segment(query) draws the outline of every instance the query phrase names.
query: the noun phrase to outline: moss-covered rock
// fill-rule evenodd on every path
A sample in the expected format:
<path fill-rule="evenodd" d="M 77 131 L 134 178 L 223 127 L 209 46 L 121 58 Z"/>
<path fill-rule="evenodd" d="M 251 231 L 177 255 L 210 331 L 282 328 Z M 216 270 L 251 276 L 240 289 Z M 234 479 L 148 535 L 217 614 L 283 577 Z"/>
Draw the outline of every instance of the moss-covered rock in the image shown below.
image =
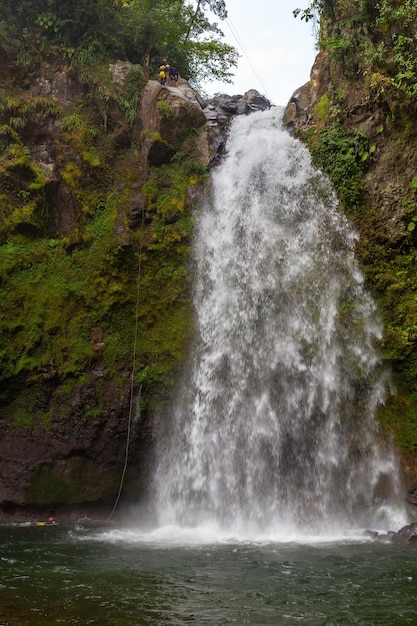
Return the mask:
<path fill-rule="evenodd" d="M 5 75 L 0 86 L 0 212 L 0 277 L 2 294 L 0 308 L 0 507 L 27 506 L 55 507 L 70 503 L 104 502 L 109 505 L 117 493 L 124 463 L 129 430 L 129 464 L 124 492 L 139 490 L 147 465 L 151 443 L 150 425 L 154 408 L 167 398 L 176 369 L 180 366 L 193 325 L 189 296 L 189 244 L 192 227 L 193 194 L 189 190 L 200 188 L 206 172 L 196 153 L 196 128 L 206 120 L 200 107 L 187 96 L 161 92 L 161 86 L 148 103 L 159 119 L 155 127 L 145 128 L 140 99 L 144 85 L 139 67 L 115 64 L 78 74 L 64 67 L 47 65 L 24 90 L 17 91 Z M 157 163 L 149 161 L 149 130 L 164 137 L 170 148 L 170 156 Z M 167 125 L 168 109 L 175 112 L 175 129 Z M 183 111 L 193 109 L 192 121 Z"/>

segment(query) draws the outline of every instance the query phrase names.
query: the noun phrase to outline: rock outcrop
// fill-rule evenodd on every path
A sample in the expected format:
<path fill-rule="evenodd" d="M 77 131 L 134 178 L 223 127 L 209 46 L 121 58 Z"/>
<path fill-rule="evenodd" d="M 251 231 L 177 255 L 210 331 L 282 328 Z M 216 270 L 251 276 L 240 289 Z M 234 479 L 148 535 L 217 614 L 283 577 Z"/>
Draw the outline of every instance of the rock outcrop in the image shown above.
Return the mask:
<path fill-rule="evenodd" d="M 378 532 L 369 530 L 365 531 L 364 536 L 368 536 L 372 539 L 379 542 L 385 543 L 417 545 L 417 522 L 413 522 L 403 527 L 397 531 Z"/>
<path fill-rule="evenodd" d="M 312 113 L 315 105 L 331 86 L 329 79 L 327 66 L 325 62 L 325 54 L 319 53 L 316 58 L 310 74 L 310 80 L 293 93 L 285 109 L 283 121 L 284 124 L 290 132 L 294 132 L 298 128 L 304 128 L 308 127 L 309 122 L 312 122 Z"/>
<path fill-rule="evenodd" d="M 180 147 L 184 137 L 184 133 L 194 129 L 201 162 L 205 166 L 213 165 L 221 156 L 227 136 L 227 128 L 232 118 L 237 115 L 246 115 L 252 112 L 271 108 L 270 102 L 255 90 L 251 90 L 242 95 L 231 96 L 223 94 L 204 101 L 184 80 L 180 79 L 177 86 L 161 85 L 156 81 L 149 81 L 145 89 L 141 102 L 139 114 L 144 141 L 144 156 L 149 166 L 160 165 L 169 161 Z"/>
<path fill-rule="evenodd" d="M 204 129 L 205 147 L 205 164 L 210 165 L 215 164 L 222 156 L 227 138 L 227 130 L 232 118 L 237 115 L 247 115 L 253 112 L 269 109 L 272 105 L 265 97 L 261 95 L 255 90 L 250 90 L 243 95 L 237 95 L 231 96 L 224 94 L 216 96 L 201 103 L 206 120 L 206 125 Z"/>
<path fill-rule="evenodd" d="M 182 81 L 178 87 L 162 86 L 159 82 L 150 80 L 147 84 L 141 100 L 139 115 L 143 137 L 143 155 L 149 166 L 158 166 L 168 162 L 179 149 L 184 139 L 184 135 L 193 130 L 197 131 L 204 124 L 206 120 L 195 91 Z"/>

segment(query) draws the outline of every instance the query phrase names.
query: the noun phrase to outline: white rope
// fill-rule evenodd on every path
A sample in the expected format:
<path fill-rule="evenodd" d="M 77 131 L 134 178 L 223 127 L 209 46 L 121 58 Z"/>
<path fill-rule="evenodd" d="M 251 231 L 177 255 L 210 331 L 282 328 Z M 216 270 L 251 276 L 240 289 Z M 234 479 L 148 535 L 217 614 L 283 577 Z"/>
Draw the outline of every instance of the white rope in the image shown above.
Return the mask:
<path fill-rule="evenodd" d="M 141 268 L 142 246 L 142 238 L 139 250 L 137 285 L 136 296 L 135 319 L 134 341 L 132 363 L 130 389 L 130 399 L 127 432 L 125 450 L 125 455 L 124 466 L 122 472 L 117 496 L 112 510 L 106 521 L 110 521 L 118 505 L 122 491 L 128 463 L 131 429 L 133 410 L 135 379 L 136 362 L 138 338 L 138 315 L 140 296 Z M 138 399 L 138 404 L 140 401 L 142 387 L 140 384 Z M 142 211 L 142 231 L 143 233 L 144 219 L 144 211 Z"/>
<path fill-rule="evenodd" d="M 226 22 L 236 41 L 242 52 L 249 64 L 258 80 L 264 91 L 264 95 L 272 102 L 272 98 L 268 92 L 268 89 L 265 84 L 260 74 L 252 61 L 251 61 L 249 53 L 245 46 L 244 42 L 239 35 L 236 29 L 231 21 L 229 17 Z"/>

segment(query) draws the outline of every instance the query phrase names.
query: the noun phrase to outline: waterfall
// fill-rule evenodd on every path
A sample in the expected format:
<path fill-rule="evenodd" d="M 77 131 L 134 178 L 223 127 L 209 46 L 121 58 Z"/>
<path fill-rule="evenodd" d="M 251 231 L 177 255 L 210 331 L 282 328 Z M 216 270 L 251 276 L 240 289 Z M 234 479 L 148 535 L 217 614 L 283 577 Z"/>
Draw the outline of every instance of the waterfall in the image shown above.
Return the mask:
<path fill-rule="evenodd" d="M 356 235 L 338 208 L 336 198 L 326 177 L 312 166 L 309 153 L 303 145 L 282 129 L 280 109 L 235 118 L 230 132 L 225 160 L 212 174 L 210 195 L 200 213 L 194 239 L 194 300 L 197 333 L 171 411 L 161 416 L 154 489 L 159 525 L 194 526 L 208 522 L 227 529 L 275 532 L 291 529 L 318 531 L 329 524 L 350 527 L 372 522 L 372 512 L 388 481 L 395 492 L 396 463 L 392 454 L 382 446 L 375 417 L 376 407 L 385 400 L 386 377 L 377 353 L 382 331 L 374 302 L 367 291 L 354 254 Z"/>

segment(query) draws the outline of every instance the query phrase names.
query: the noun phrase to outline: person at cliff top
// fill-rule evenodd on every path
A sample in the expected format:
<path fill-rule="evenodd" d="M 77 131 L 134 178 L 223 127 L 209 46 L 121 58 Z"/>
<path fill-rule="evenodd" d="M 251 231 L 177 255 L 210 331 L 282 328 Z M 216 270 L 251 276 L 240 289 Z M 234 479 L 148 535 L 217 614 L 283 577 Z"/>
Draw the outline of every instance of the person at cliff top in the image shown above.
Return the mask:
<path fill-rule="evenodd" d="M 176 82 L 178 81 L 178 72 L 176 68 L 171 66 L 169 69 L 169 72 L 170 80 L 172 80 Z"/>
<path fill-rule="evenodd" d="M 166 67 L 165 65 L 161 65 L 159 68 L 159 76 L 161 85 L 165 85 L 166 81 Z"/>
<path fill-rule="evenodd" d="M 165 85 L 167 76 L 167 70 L 170 68 L 168 67 L 166 59 L 164 59 L 159 67 L 159 76 L 161 85 Z"/>

